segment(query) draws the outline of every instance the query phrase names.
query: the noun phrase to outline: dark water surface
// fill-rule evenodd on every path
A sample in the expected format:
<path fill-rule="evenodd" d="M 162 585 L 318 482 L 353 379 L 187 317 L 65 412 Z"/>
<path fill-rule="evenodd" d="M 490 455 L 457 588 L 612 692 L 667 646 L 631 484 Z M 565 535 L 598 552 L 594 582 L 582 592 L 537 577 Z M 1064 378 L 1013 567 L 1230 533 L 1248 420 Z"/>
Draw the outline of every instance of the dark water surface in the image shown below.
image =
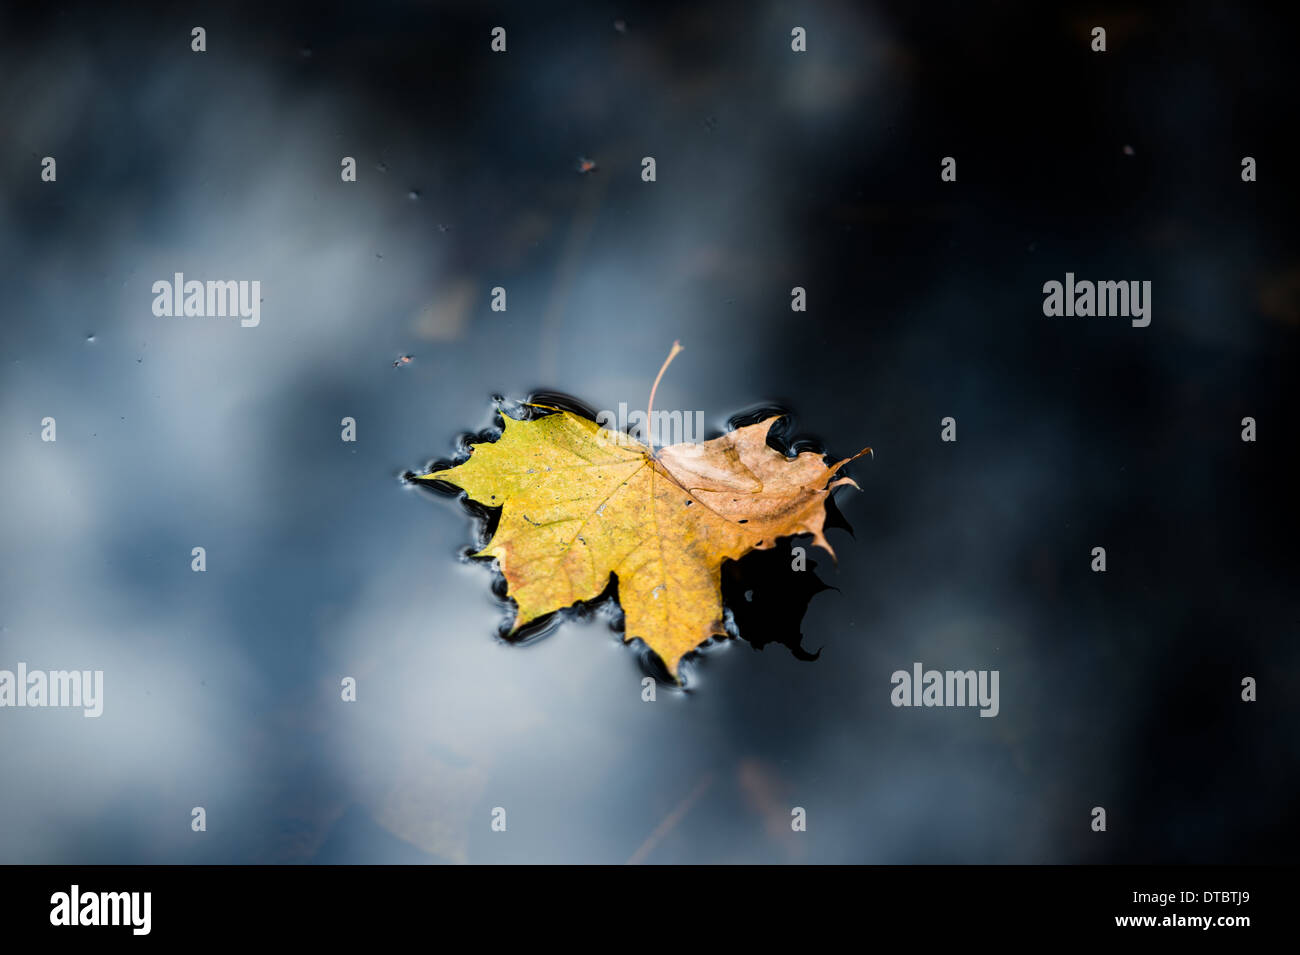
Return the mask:
<path fill-rule="evenodd" d="M 1028 4 L 936 18 L 898 6 L 757 4 L 509 7 L 222 8 L 120 16 L 80 5 L 0 20 L 3 129 L 0 522 L 0 668 L 104 669 L 105 712 L 0 711 L 0 862 L 810 861 L 827 862 L 1222 862 L 1290 859 L 1297 774 L 1297 511 L 1295 506 L 1296 214 L 1276 117 L 1295 114 L 1282 30 L 1209 6 L 1129 17 L 1103 70 L 1088 54 L 1077 14 Z M 685 345 L 660 384 L 655 407 L 703 413 L 710 429 L 759 406 L 793 408 L 791 432 L 841 458 L 872 445 L 836 501 L 852 531 L 830 531 L 839 562 L 812 551 L 823 592 L 728 584 L 732 608 L 787 638 L 719 641 L 689 664 L 689 687 L 642 701 L 643 663 L 596 611 L 517 647 L 498 638 L 503 612 L 489 568 L 463 560 L 477 523 L 461 505 L 400 480 L 492 423 L 492 394 L 518 400 L 548 388 L 602 409 L 639 408 L 673 340 Z M 1153 281 L 1153 323 L 1043 317 L 1041 286 L 1065 275 Z M 891 674 L 912 665 L 1000 671 L 1000 714 L 891 706 Z M 261 323 L 152 315 L 152 282 L 174 275 L 261 281 Z M 1235 173 L 1241 155 L 1260 155 L 1261 182 L 1246 186 Z M 809 28 L 810 53 L 789 53 L 791 24 Z M 487 51 L 497 20 L 510 29 L 507 55 Z M 958 156 L 959 182 L 938 182 L 942 155 Z M 58 157 L 58 183 L 38 181 L 43 155 Z M 1089 831 L 1091 807 L 1107 807 L 1110 832 Z M 208 27 L 208 53 L 188 50 L 194 24 Z M 1245 675 L 1258 679 L 1260 703 L 1239 702 Z M 340 183 L 340 157 L 357 158 L 358 182 Z M 1238 439 L 1244 415 L 1259 420 L 1258 443 Z M 639 180 L 643 155 L 657 157 L 658 182 Z M 358 702 L 340 702 L 342 677 L 358 680 Z M 807 288 L 808 312 L 790 312 L 794 285 Z M 207 809 L 208 832 L 190 832 L 192 807 Z M 939 441 L 943 417 L 957 419 L 958 442 Z M 1109 552 L 1105 575 L 1088 569 L 1097 545 Z M 57 442 L 39 440 L 43 417 L 57 418 Z M 191 572 L 192 547 L 206 547 L 207 572 Z M 493 807 L 508 810 L 507 832 L 490 831 Z M 507 288 L 507 311 L 490 310 L 492 287 Z M 791 832 L 791 808 L 807 810 L 807 832 Z M 342 418 L 356 419 L 358 441 L 340 441 Z"/>

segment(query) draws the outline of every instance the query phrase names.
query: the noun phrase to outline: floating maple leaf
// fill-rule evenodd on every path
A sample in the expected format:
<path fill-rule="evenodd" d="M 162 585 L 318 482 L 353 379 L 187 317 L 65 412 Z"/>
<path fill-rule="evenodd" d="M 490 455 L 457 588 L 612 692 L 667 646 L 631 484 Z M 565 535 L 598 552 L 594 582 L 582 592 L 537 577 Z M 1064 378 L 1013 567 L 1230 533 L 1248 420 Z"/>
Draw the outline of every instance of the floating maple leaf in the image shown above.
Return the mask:
<path fill-rule="evenodd" d="M 822 455 L 807 451 L 790 458 L 766 444 L 775 416 L 700 444 L 678 444 L 655 450 L 565 410 L 530 420 L 503 415 L 504 428 L 498 440 L 473 445 L 468 461 L 451 468 L 415 476 L 415 480 L 442 481 L 463 489 L 472 501 L 502 510 L 493 539 L 474 556 L 495 558 L 517 607 L 514 631 L 543 615 L 599 596 L 615 574 L 625 619 L 625 640 L 641 637 L 676 679 L 681 658 L 715 635 L 724 635 L 720 589 L 722 564 L 754 550 L 772 548 L 780 537 L 811 533 L 815 544 L 834 554 L 823 533 L 826 499 L 833 488 L 855 481 L 835 475 L 851 458 L 827 467 Z"/>

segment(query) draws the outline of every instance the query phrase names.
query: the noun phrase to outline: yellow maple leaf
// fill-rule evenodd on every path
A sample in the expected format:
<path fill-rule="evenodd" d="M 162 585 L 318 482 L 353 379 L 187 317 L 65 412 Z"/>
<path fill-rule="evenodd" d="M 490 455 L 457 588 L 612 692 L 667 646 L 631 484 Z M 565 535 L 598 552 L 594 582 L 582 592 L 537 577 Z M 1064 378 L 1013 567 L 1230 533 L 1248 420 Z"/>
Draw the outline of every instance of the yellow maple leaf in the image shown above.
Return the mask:
<path fill-rule="evenodd" d="M 414 476 L 416 480 L 444 481 L 462 489 L 473 502 L 502 509 L 494 537 L 476 556 L 496 559 L 518 609 L 513 631 L 546 614 L 600 596 L 614 574 L 625 619 L 625 641 L 641 637 L 676 679 L 681 658 L 715 635 L 724 635 L 720 582 L 721 565 L 752 550 L 772 548 L 779 537 L 809 533 L 815 543 L 834 555 L 824 536 L 825 500 L 835 486 L 855 483 L 848 477 L 832 478 L 851 458 L 828 467 L 820 454 L 806 451 L 790 458 L 766 444 L 775 416 L 700 444 L 677 444 L 658 451 L 565 410 L 535 419 L 516 419 L 503 414 L 504 429 L 497 440 L 473 445 L 468 460 L 448 469 Z"/>
<path fill-rule="evenodd" d="M 505 428 L 497 441 L 473 445 L 469 460 L 447 470 L 418 475 L 417 479 L 443 481 L 462 488 L 473 502 L 502 509 L 496 531 L 488 545 L 475 556 L 495 558 L 518 607 L 514 630 L 548 613 L 600 596 L 614 573 L 625 618 L 625 639 L 642 638 L 676 676 L 680 658 L 714 635 L 723 634 L 719 575 L 722 563 L 756 549 L 771 548 L 779 537 L 809 533 L 817 545 L 832 551 L 823 534 L 826 495 L 852 478 L 831 479 L 845 461 L 828 468 L 821 455 L 806 451 L 790 459 L 765 443 L 775 416 L 701 444 L 680 444 L 661 449 L 658 454 L 586 419 L 565 411 L 529 421 L 503 416 Z"/>

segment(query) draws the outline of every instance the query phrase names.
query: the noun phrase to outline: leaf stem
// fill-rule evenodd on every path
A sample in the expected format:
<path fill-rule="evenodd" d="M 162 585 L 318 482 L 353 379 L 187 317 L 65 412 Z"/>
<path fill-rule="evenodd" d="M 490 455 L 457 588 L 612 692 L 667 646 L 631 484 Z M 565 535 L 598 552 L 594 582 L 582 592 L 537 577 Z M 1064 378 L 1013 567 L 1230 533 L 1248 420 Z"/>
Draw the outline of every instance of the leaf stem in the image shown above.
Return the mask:
<path fill-rule="evenodd" d="M 678 353 L 684 350 L 678 341 L 674 341 L 673 346 L 660 369 L 651 389 L 647 405 L 646 427 L 647 431 L 647 441 L 651 456 L 654 455 L 653 419 L 652 414 L 655 395 L 660 382 L 669 365 Z"/>

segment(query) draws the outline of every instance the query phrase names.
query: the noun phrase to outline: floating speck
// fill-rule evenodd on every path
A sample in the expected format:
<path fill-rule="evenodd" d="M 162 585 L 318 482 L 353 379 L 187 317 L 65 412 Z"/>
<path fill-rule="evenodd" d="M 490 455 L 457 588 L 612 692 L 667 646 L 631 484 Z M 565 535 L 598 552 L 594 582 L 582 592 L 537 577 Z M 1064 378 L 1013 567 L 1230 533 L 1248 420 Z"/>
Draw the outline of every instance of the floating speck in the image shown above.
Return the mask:
<path fill-rule="evenodd" d="M 376 169 L 381 172 L 386 172 L 388 169 L 388 165 L 382 161 L 376 164 Z"/>
<path fill-rule="evenodd" d="M 408 199 L 414 201 L 419 201 L 421 193 L 417 190 L 413 189 L 408 192 Z"/>
<path fill-rule="evenodd" d="M 393 367 L 400 367 L 401 365 L 410 363 L 413 359 L 413 355 L 401 355 L 393 363 Z"/>
<path fill-rule="evenodd" d="M 1131 145 L 1125 144 L 1123 147 L 1123 153 L 1127 156 L 1131 156 L 1135 155 L 1135 151 Z"/>
<path fill-rule="evenodd" d="M 586 157 L 579 157 L 576 166 L 576 171 L 584 175 L 593 172 L 598 168 L 595 161 Z"/>
<path fill-rule="evenodd" d="M 94 343 L 97 337 L 92 333 L 86 336 L 86 342 L 90 343 Z"/>
<path fill-rule="evenodd" d="M 613 24 L 615 30 L 620 33 L 627 33 L 627 23 L 621 18 L 615 20 Z"/>

